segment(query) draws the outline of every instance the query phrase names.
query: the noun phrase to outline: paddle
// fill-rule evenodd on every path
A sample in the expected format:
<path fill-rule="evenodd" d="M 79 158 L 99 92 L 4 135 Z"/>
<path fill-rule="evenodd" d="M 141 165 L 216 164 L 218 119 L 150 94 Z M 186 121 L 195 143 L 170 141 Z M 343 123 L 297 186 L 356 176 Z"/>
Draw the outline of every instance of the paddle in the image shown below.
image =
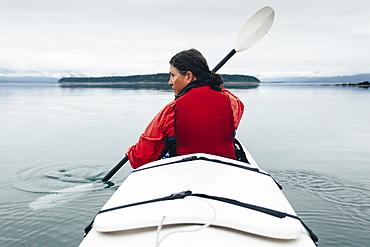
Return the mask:
<path fill-rule="evenodd" d="M 238 52 L 241 52 L 249 49 L 259 42 L 265 35 L 271 27 L 274 19 L 275 14 L 274 10 L 270 7 L 266 6 L 254 14 L 244 25 L 240 31 L 238 35 L 234 44 L 234 48 L 231 51 L 211 72 L 217 72 L 232 56 Z"/>
<path fill-rule="evenodd" d="M 274 19 L 274 11 L 269 7 L 264 7 L 253 15 L 244 25 L 240 31 L 234 45 L 234 49 L 211 71 L 216 72 L 235 54 L 246 50 L 252 47 L 261 40 L 271 27 Z M 128 161 L 128 157 L 126 155 L 103 179 L 97 182 L 82 185 L 71 188 L 67 188 L 60 191 L 56 194 L 47 195 L 39 198 L 35 202 L 30 203 L 30 207 L 35 210 L 45 208 L 52 207 L 59 203 L 67 202 L 76 196 L 72 194 L 75 192 L 82 193 L 88 186 L 89 190 L 94 190 L 97 185 L 99 189 L 103 183 L 108 182 L 111 177 Z"/>

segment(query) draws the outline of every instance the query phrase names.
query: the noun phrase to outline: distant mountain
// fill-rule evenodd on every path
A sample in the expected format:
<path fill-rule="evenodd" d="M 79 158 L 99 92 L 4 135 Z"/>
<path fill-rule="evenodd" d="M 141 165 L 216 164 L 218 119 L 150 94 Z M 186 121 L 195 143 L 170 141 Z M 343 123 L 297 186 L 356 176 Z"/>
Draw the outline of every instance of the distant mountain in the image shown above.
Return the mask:
<path fill-rule="evenodd" d="M 271 79 L 266 79 L 262 81 L 264 82 L 289 82 L 300 83 L 298 82 L 307 83 L 357 83 L 365 81 L 370 81 L 370 74 L 357 74 L 359 75 L 345 76 L 321 77 L 290 77 Z"/>
<path fill-rule="evenodd" d="M 48 82 L 46 83 L 57 82 L 58 80 L 58 78 L 44 77 L 29 77 L 31 76 L 25 77 L 16 77 L 0 76 L 0 82 Z"/>
<path fill-rule="evenodd" d="M 62 78 L 57 82 L 62 83 L 118 83 L 122 82 L 129 83 L 167 83 L 169 79 L 169 73 L 158 73 L 156 74 L 141 75 L 123 76 L 97 77 L 68 77 Z M 222 75 L 224 82 L 260 82 L 260 80 L 254 76 L 242 75 L 228 75 L 224 74 L 226 75 Z"/>

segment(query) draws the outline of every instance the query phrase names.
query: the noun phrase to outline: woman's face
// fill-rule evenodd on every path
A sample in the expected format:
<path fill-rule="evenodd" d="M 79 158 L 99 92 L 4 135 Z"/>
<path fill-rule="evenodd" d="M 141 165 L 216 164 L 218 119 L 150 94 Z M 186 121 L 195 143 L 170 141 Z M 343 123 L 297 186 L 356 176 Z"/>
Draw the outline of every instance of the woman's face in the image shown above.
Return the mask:
<path fill-rule="evenodd" d="M 169 85 L 171 86 L 174 91 L 174 95 L 177 96 L 181 91 L 184 88 L 191 82 L 193 81 L 194 77 L 192 73 L 193 72 L 187 71 L 185 75 L 182 75 L 176 68 L 171 65 L 170 66 L 170 78 L 168 84 Z"/>

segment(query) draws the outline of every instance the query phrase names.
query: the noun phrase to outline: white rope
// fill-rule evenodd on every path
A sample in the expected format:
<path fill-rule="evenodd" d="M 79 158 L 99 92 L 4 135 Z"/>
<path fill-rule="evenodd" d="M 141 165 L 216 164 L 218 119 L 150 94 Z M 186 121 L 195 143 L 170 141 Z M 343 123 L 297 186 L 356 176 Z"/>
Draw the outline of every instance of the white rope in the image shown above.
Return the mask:
<path fill-rule="evenodd" d="M 187 233 L 199 231 L 210 226 L 214 221 L 216 218 L 217 214 L 216 210 L 212 204 L 205 200 L 199 198 L 193 197 L 186 197 L 185 200 L 192 199 L 201 201 L 207 204 L 213 209 L 214 215 L 212 219 L 208 221 L 209 222 L 199 227 L 194 229 L 184 230 L 178 230 L 170 232 L 165 235 L 160 239 L 159 240 L 160 231 L 161 233 L 163 223 L 166 217 L 167 216 L 163 216 L 161 221 L 157 228 L 156 245 L 156 247 L 159 247 L 163 240 L 169 236 L 178 233 Z"/>

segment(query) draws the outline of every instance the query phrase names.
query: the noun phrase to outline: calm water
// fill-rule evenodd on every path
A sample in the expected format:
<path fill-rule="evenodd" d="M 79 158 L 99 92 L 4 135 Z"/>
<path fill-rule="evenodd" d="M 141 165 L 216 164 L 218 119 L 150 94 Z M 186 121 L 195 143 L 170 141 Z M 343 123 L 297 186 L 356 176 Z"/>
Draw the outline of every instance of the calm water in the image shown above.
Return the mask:
<path fill-rule="evenodd" d="M 97 186 L 90 188 L 82 188 L 80 192 L 57 193 L 61 190 L 81 186 L 100 179 L 122 158 L 127 148 L 134 143 L 154 114 L 173 98 L 171 91 L 156 89 L 93 88 L 87 87 L 82 88 L 61 87 L 53 83 L 0 83 L 0 165 L 2 180 L 0 187 L 0 246 L 77 246 L 83 237 L 83 228 L 90 222 L 94 215 L 118 187 L 104 188 Z M 370 246 L 370 206 L 370 89 L 299 85 L 266 85 L 251 89 L 231 89 L 246 104 L 245 114 L 238 132 L 238 136 L 262 168 L 268 171 L 283 185 L 286 196 L 301 217 L 320 238 L 319 246 Z M 32 210 L 29 205 L 40 198 L 49 203 L 37 210 Z M 125 179 L 125 171 L 121 171 L 112 178 L 117 186 Z"/>

